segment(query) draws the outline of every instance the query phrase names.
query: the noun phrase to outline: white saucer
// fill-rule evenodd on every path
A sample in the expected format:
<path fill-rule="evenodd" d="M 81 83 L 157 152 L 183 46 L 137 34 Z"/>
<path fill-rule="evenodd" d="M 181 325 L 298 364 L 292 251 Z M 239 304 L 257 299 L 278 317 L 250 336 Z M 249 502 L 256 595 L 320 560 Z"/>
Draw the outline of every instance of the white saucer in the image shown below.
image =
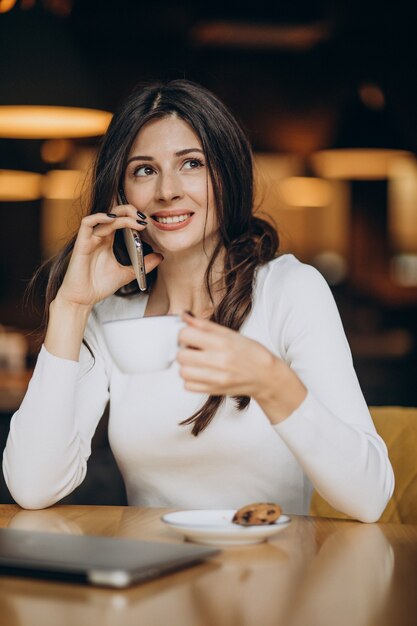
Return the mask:
<path fill-rule="evenodd" d="M 289 516 L 283 515 L 274 523 L 270 525 L 251 526 L 246 527 L 235 524 L 231 521 L 236 510 L 184 510 L 162 515 L 161 520 L 168 525 L 175 533 L 185 537 L 190 540 L 201 544 L 226 546 L 239 545 L 245 545 L 263 542 L 288 526 L 291 520 Z"/>

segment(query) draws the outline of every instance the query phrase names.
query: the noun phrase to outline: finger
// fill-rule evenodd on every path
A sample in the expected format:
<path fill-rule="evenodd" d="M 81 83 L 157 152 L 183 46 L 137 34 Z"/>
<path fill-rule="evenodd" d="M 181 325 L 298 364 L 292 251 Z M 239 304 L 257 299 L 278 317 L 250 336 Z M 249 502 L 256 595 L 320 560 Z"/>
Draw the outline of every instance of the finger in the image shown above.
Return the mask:
<path fill-rule="evenodd" d="M 141 230 L 140 226 L 144 227 L 148 224 L 140 224 L 138 220 L 142 221 L 142 222 L 147 220 L 139 218 L 139 212 L 131 205 L 129 205 L 129 210 L 125 211 L 126 206 L 124 207 L 115 207 L 109 213 L 99 212 L 90 214 L 86 216 L 81 220 L 80 229 L 89 230 L 101 224 L 110 224 L 117 218 L 117 222 L 121 222 L 119 218 L 125 218 L 130 217 L 134 221 L 129 223 L 135 228 Z M 141 216 L 145 214 L 140 213 Z"/>
<path fill-rule="evenodd" d="M 193 392 L 202 393 L 210 395 L 221 395 L 223 394 L 213 392 L 210 386 L 205 384 L 193 382 L 186 381 L 185 383 L 184 381 L 184 389 L 188 391 Z"/>
<path fill-rule="evenodd" d="M 120 287 L 124 286 L 130 283 L 135 280 L 136 280 L 136 275 L 134 270 L 132 266 L 121 266 L 121 274 Z"/>
<path fill-rule="evenodd" d="M 232 330 L 228 328 L 210 320 L 205 319 L 196 317 L 192 315 L 187 311 L 182 312 L 182 320 L 192 327 L 202 330 L 216 332 L 226 334 Z"/>
<path fill-rule="evenodd" d="M 144 220 L 140 220 L 140 224 L 138 219 L 127 216 L 121 216 L 116 218 L 108 217 L 107 223 L 101 223 L 95 226 L 94 229 L 93 234 L 100 237 L 106 237 L 112 234 L 117 230 L 128 227 L 135 230 L 140 231 L 144 230 L 147 226 L 147 222 Z"/>
<path fill-rule="evenodd" d="M 162 262 L 163 256 L 157 253 L 150 253 L 144 257 L 145 269 L 146 274 L 150 273 L 154 269 Z M 121 284 L 120 286 L 126 285 L 136 279 L 136 275 L 133 268 L 130 264 L 129 266 L 121 266 L 122 273 Z"/>
<path fill-rule="evenodd" d="M 195 392 L 201 393 L 214 396 L 231 396 L 248 395 L 247 390 L 236 387 L 230 387 L 226 388 L 223 386 L 218 386 L 214 384 L 197 381 L 193 381 L 185 380 L 183 385 L 185 390 Z"/>
<path fill-rule="evenodd" d="M 144 257 L 145 271 L 147 275 L 149 273 L 158 266 L 164 259 L 163 255 L 158 253 L 150 253 Z"/>
<path fill-rule="evenodd" d="M 105 224 L 106 225 L 112 222 L 114 218 L 113 218 L 106 213 L 94 213 L 84 217 L 81 221 L 80 228 L 79 230 L 85 234 L 89 233 L 90 235 L 92 230 L 96 227 L 101 224 Z"/>
<path fill-rule="evenodd" d="M 213 370 L 203 367 L 180 366 L 179 372 L 182 378 L 187 381 L 200 383 L 213 386 L 213 385 L 220 386 L 227 384 L 229 378 L 227 374 L 217 370 Z"/>
<path fill-rule="evenodd" d="M 200 350 L 220 350 L 224 343 L 223 338 L 212 332 L 207 332 L 207 330 L 201 330 L 187 326 L 179 331 L 178 341 L 180 346 L 183 347 L 191 346 Z"/>
<path fill-rule="evenodd" d="M 226 369 L 224 362 L 223 364 L 224 359 L 221 356 L 218 351 L 198 350 L 190 348 L 182 348 L 178 351 L 176 359 L 178 363 L 182 366 L 205 368 L 221 370 Z"/>
<path fill-rule="evenodd" d="M 245 391 L 238 388 L 231 387 L 227 387 L 213 383 L 201 381 L 188 380 L 184 380 L 184 390 L 202 393 L 209 395 L 220 396 L 229 396 L 246 395 Z"/>
<path fill-rule="evenodd" d="M 82 219 L 80 225 L 74 248 L 76 250 L 82 249 L 85 244 L 89 245 L 92 242 L 94 242 L 93 238 L 95 231 L 102 227 L 106 227 L 113 220 L 104 213 L 97 213 L 86 216 Z"/>
<path fill-rule="evenodd" d="M 136 208 L 133 204 L 123 204 L 121 205 L 117 203 L 113 207 L 110 212 L 118 217 L 129 216 L 135 219 L 140 219 L 144 220 L 147 219 L 147 216 Z"/>

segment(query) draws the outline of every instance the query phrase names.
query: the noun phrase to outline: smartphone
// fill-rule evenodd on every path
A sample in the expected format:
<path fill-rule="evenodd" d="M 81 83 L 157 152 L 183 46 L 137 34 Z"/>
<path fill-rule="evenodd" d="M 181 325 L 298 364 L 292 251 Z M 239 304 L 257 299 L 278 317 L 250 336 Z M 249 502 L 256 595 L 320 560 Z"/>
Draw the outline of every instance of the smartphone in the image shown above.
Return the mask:
<path fill-rule="evenodd" d="M 130 260 L 135 272 L 140 291 L 146 291 L 147 287 L 143 250 L 143 244 L 139 234 L 136 230 L 129 228 L 123 228 L 123 234 L 125 243 Z M 128 204 L 123 188 L 119 186 L 118 195 L 118 202 L 121 204 Z"/>

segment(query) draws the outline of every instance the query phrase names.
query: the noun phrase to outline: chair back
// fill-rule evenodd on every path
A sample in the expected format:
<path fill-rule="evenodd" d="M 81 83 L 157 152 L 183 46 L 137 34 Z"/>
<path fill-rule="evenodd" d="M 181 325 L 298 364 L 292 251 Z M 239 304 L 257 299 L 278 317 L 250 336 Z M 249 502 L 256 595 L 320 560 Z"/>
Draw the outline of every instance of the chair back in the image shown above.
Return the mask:
<path fill-rule="evenodd" d="M 383 438 L 387 446 L 389 457 L 393 467 L 396 482 L 394 493 L 381 517 L 379 522 L 417 523 L 417 408 L 385 406 L 381 407 L 369 407 L 378 434 Z M 314 491 L 309 514 L 324 517 L 348 518 L 347 516 L 333 509 L 318 493 Z"/>

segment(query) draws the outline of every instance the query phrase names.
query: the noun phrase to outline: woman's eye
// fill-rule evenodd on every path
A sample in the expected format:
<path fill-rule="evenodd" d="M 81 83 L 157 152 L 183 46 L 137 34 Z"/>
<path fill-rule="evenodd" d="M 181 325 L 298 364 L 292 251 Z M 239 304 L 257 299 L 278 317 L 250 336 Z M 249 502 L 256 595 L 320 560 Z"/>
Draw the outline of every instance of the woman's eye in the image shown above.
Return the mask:
<path fill-rule="evenodd" d="M 189 160 L 185 161 L 184 166 L 185 169 L 198 169 L 198 168 L 203 166 L 204 164 L 201 160 L 197 159 L 187 159 Z"/>
<path fill-rule="evenodd" d="M 143 165 L 136 168 L 133 173 L 134 176 L 142 177 L 151 175 L 153 173 L 153 169 L 149 166 L 147 165 Z"/>

